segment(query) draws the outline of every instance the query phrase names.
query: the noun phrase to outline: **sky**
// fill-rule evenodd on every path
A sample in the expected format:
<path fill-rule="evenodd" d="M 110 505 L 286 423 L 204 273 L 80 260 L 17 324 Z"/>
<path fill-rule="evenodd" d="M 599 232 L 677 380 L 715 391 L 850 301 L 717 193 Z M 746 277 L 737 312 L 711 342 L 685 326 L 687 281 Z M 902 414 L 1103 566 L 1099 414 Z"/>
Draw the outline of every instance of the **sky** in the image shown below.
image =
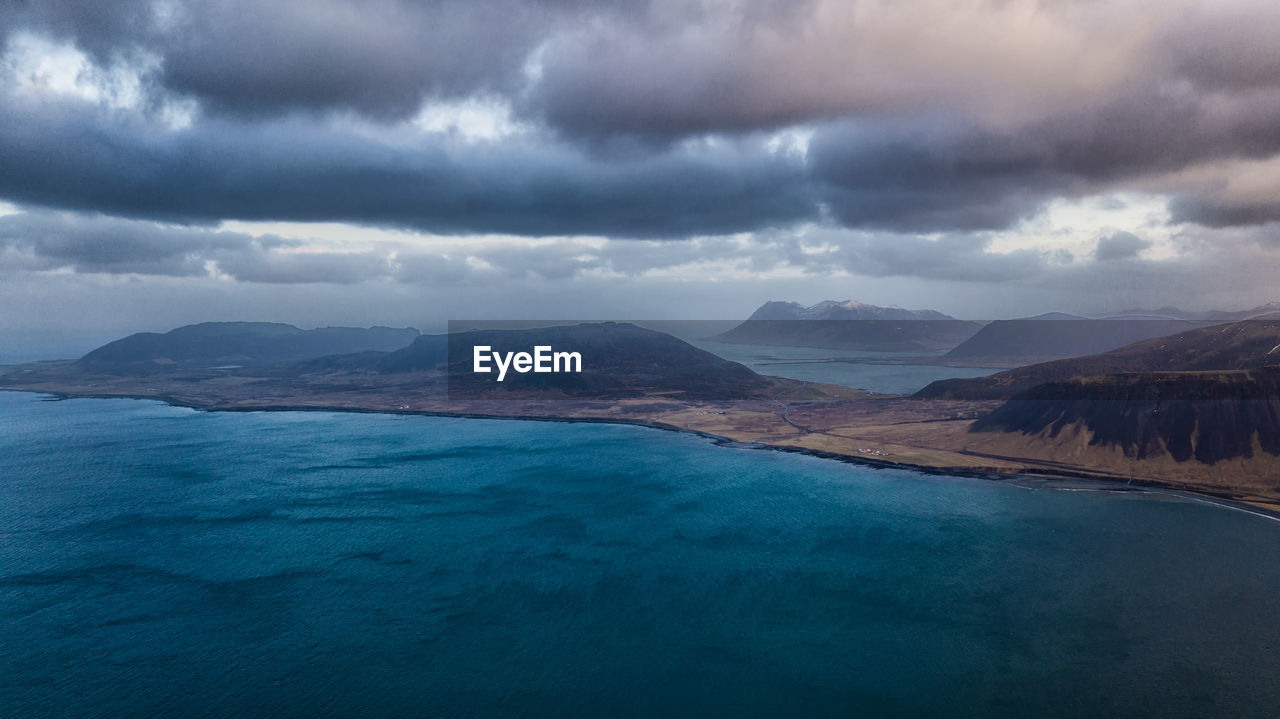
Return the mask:
<path fill-rule="evenodd" d="M 1095 314 L 1145 307 L 1241 309 L 1280 298 L 1280 4 L 1259 0 L 917 0 L 434 0 L 205 0 L 22 0 L 0 3 L 0 351 L 81 351 L 125 333 L 209 320 L 438 327 L 448 318 L 723 319 L 745 317 L 766 300 L 853 299 L 990 319 L 1056 310 Z"/>

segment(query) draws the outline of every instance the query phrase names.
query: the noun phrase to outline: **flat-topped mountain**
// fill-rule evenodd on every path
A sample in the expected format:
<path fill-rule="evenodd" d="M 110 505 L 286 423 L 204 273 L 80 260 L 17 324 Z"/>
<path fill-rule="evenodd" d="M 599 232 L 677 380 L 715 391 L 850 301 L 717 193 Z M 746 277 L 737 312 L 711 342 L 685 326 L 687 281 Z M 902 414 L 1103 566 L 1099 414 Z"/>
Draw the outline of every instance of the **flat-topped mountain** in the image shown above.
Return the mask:
<path fill-rule="evenodd" d="M 1231 370 L 1280 364 L 1280 314 L 1268 317 L 1194 329 L 1174 335 L 1146 340 L 1103 353 L 1024 366 L 980 378 L 939 380 L 927 386 L 914 395 L 921 398 L 996 399 L 1008 398 L 1041 384 L 1097 375 L 1131 372 Z"/>
<path fill-rule="evenodd" d="M 1210 464 L 1226 460 L 1254 457 L 1259 454 L 1280 455 L 1280 367 L 1270 366 L 1257 369 L 1216 372 L 1156 372 L 1106 375 L 1042 384 L 1022 393 L 974 423 L 969 431 L 1019 433 L 1053 447 L 1060 438 L 1087 438 L 1087 446 L 1103 451 L 1116 447 L 1127 457 L 1140 460 L 1168 457 L 1177 462 L 1195 461 Z"/>
<path fill-rule="evenodd" d="M 993 321 L 944 355 L 945 360 L 1006 359 L 1015 365 L 1020 360 L 1040 360 L 1075 357 L 1101 353 L 1147 339 L 1165 336 L 1195 328 L 1202 324 L 1177 319 L 1128 317 L 1095 319 L 1062 313 L 1051 313 L 1033 317 Z"/>
<path fill-rule="evenodd" d="M 879 306 L 850 300 L 840 301 L 827 300 L 807 307 L 795 302 L 775 301 L 766 302 L 750 316 L 747 320 L 954 320 L 954 318 L 934 310 L 910 310 L 895 306 Z"/>
<path fill-rule="evenodd" d="M 724 343 L 898 352 L 936 351 L 953 347 L 978 332 L 980 323 L 957 320 L 934 310 L 909 310 L 898 307 L 885 307 L 850 301 L 826 301 L 808 307 L 792 302 L 771 301 L 762 306 L 740 325 L 711 339 Z"/>
<path fill-rule="evenodd" d="M 210 322 L 181 327 L 165 333 L 138 333 L 107 344 L 88 353 L 76 363 L 81 369 L 102 372 L 142 372 L 180 368 L 207 368 L 219 366 L 260 366 L 284 364 L 333 354 L 373 351 L 387 351 L 404 347 L 420 335 L 416 329 L 380 327 L 366 328 L 332 327 L 304 330 L 288 324 L 257 322 Z"/>
<path fill-rule="evenodd" d="M 1263 494 L 1276 490 L 1280 453 L 1280 314 L 1263 318 L 1211 326 L 1141 342 L 1101 354 L 1022 367 L 983 378 L 934 382 L 916 395 L 922 398 L 1008 398 L 1006 402 L 970 426 L 968 447 L 1001 456 L 1035 457 L 1125 475 L 1178 477 L 1194 486 L 1216 485 L 1246 487 Z M 1211 472 L 1201 466 L 1216 465 Z"/>

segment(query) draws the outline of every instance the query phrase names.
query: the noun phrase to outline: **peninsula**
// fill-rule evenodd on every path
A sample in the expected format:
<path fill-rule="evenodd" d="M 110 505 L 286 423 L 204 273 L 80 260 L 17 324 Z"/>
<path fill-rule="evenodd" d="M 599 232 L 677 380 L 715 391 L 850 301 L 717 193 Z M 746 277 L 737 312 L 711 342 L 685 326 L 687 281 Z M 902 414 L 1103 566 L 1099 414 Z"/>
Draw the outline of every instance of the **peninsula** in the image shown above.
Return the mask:
<path fill-rule="evenodd" d="M 875 394 L 854 388 L 764 376 L 665 334 L 620 322 L 520 330 L 485 330 L 449 335 L 415 335 L 408 344 L 393 351 L 369 349 L 302 359 L 279 348 L 279 342 L 298 342 L 295 332 L 262 332 L 258 325 L 213 323 L 118 341 L 76 360 L 0 367 L 0 388 L 75 397 L 137 397 L 208 410 L 336 410 L 571 421 L 621 422 L 696 432 L 731 442 L 945 474 L 1088 479 L 1189 491 L 1280 511 L 1280 371 L 1261 347 L 1280 334 L 1280 319 L 1194 330 L 1163 341 L 1148 341 L 1071 364 L 1024 367 L 987 378 L 942 382 L 913 397 Z M 469 374 L 476 344 L 497 349 L 546 345 L 582 352 L 581 373 L 509 375 L 501 386 L 489 375 Z M 1196 378 L 1178 372 L 1169 347 L 1183 348 L 1179 357 L 1195 357 Z M 1080 379 L 1129 369 L 1124 380 Z M 1152 423 L 1162 408 L 1178 421 Z M 1214 353 L 1198 351 L 1199 343 L 1213 343 Z M 1214 373 L 1215 362 L 1234 366 Z M 1244 361 L 1254 370 L 1235 370 Z"/>

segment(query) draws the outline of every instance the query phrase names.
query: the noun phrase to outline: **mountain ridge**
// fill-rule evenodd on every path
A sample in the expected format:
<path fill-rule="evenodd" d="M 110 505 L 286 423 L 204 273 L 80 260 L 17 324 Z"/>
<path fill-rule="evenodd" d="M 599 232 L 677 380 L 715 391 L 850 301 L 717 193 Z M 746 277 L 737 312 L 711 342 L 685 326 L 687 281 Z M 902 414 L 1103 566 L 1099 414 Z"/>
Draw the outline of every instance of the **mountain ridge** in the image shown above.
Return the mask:
<path fill-rule="evenodd" d="M 1023 366 L 984 377 L 935 381 L 915 394 L 917 398 L 940 399 L 1006 399 L 1044 383 L 1066 381 L 1082 377 L 1130 372 L 1185 371 L 1215 371 L 1249 369 L 1280 363 L 1280 313 L 1261 318 L 1201 327 L 1172 335 L 1145 340 L 1102 353 Z"/>
<path fill-rule="evenodd" d="M 1028 360 L 1062 359 L 1101 353 L 1147 339 L 1166 336 L 1197 327 L 1204 323 L 1175 319 L 1127 318 L 1089 318 L 1063 313 L 1047 313 L 1033 317 L 994 321 L 985 325 L 972 336 L 947 352 L 943 359 L 953 361 L 1001 358 L 1009 358 L 1011 364 L 1021 364 Z"/>
<path fill-rule="evenodd" d="M 1140 460 L 1167 456 L 1177 463 L 1195 461 L 1206 464 L 1241 458 L 1248 459 L 1260 453 L 1280 456 L 1280 366 L 1218 372 L 1158 372 L 1103 375 L 1042 384 L 1023 392 L 973 423 L 970 433 L 1015 433 L 1049 442 L 1062 435 L 1087 436 L 1089 447 L 1118 447 L 1125 456 Z"/>
<path fill-rule="evenodd" d="M 148 332 L 136 333 L 103 345 L 87 353 L 75 362 L 79 367 L 97 371 L 132 372 L 181 367 L 209 367 L 217 364 L 258 366 L 277 365 L 336 354 L 367 351 L 387 351 L 404 346 L 420 335 L 417 329 L 376 326 L 371 328 L 327 327 L 306 330 L 284 323 L 256 322 L 206 322 L 179 327 L 164 333 Z"/>
<path fill-rule="evenodd" d="M 864 303 L 852 300 L 825 300 L 810 306 L 804 306 L 799 303 L 787 301 L 768 301 L 754 312 L 747 320 L 955 320 L 955 318 L 935 310 L 909 310 L 894 305 L 882 306 Z"/>

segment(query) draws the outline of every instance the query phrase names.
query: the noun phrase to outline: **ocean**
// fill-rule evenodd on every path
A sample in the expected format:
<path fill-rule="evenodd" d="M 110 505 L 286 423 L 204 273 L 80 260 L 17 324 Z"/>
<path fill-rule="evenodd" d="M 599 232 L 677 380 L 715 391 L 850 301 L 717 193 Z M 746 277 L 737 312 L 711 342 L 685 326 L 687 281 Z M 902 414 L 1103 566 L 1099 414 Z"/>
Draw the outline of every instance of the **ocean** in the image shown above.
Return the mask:
<path fill-rule="evenodd" d="M 921 475 L 772 451 L 719 446 L 700 436 L 627 426 L 315 412 L 208 413 L 140 400 L 72 399 L 0 391 L 0 717 L 253 716 L 1273 716 L 1280 703 L 1280 522 L 1175 496 Z"/>
<path fill-rule="evenodd" d="M 741 363 L 761 374 L 785 377 L 805 381 L 830 383 L 889 394 L 912 394 L 935 380 L 986 376 L 1000 370 L 995 368 L 952 367 L 939 365 L 895 364 L 927 354 L 922 352 L 904 353 L 732 344 L 695 339 L 691 344 L 726 359 Z"/>

